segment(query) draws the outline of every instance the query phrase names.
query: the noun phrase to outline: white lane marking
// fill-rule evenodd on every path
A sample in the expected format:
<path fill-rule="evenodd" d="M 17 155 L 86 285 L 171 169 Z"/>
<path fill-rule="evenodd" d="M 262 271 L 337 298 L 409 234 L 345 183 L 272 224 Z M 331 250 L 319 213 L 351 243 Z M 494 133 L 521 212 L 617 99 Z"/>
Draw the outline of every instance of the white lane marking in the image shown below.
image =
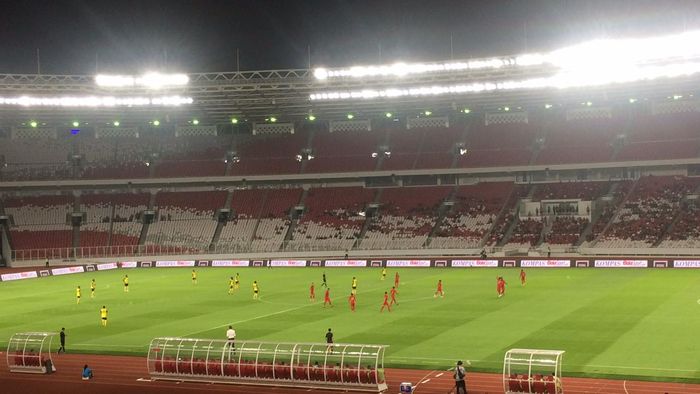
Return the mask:
<path fill-rule="evenodd" d="M 427 379 L 426 380 L 419 382 L 422 384 L 427 383 L 432 379 Z"/>
<path fill-rule="evenodd" d="M 442 372 L 438 374 L 434 377 L 439 377 L 443 375 L 445 373 L 443 372 Z"/>
<path fill-rule="evenodd" d="M 149 382 L 153 381 L 151 379 L 143 378 L 140 378 L 136 379 L 136 381 L 145 382 Z"/>
<path fill-rule="evenodd" d="M 623 387 L 626 394 L 630 394 L 629 393 L 626 387 L 626 381 L 627 380 L 623 381 Z"/>

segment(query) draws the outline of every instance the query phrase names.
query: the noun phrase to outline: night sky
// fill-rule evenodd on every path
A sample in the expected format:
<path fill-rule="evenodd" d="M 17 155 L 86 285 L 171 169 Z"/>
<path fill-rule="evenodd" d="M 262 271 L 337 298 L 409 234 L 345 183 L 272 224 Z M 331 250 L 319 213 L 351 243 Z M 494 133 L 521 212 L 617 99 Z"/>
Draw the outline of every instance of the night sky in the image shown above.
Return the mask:
<path fill-rule="evenodd" d="M 510 54 L 554 48 L 596 37 L 653 35 L 700 28 L 700 0 L 665 1 L 661 0 L 554 1 L 534 0 L 507 1 L 491 0 L 476 1 L 428 0 L 383 1 L 321 0 L 274 1 L 156 0 L 82 0 L 12 1 L 6 0 L 0 11 L 0 73 L 33 73 L 37 71 L 36 48 L 40 48 L 41 72 L 49 74 L 92 74 L 96 72 L 131 73 L 154 69 L 187 72 L 231 71 L 237 69 L 236 50 L 240 52 L 240 70 L 298 68 L 307 68 L 309 46 L 312 66 L 342 66 L 404 60 L 441 60 L 451 58 L 450 39 L 452 35 L 454 58 Z"/>

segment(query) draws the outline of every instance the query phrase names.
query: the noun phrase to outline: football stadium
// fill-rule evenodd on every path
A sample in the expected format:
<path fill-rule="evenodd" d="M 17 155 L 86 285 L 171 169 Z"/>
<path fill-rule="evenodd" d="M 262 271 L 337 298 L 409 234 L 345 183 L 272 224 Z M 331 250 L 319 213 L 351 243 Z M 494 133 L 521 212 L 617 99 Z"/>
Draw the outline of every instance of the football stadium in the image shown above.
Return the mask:
<path fill-rule="evenodd" d="M 89 73 L 45 72 L 37 49 L 35 73 L 0 73 L 0 380 L 3 393 L 327 392 L 455 393 L 700 393 L 700 46 L 700 32 L 687 24 L 675 29 L 638 29 L 631 34 L 588 35 L 543 49 L 485 47 L 479 56 L 454 50 L 456 36 L 448 36 L 449 52 L 428 57 L 405 55 L 353 61 L 314 60 L 309 46 L 307 67 L 205 72 L 188 69 L 124 67 L 128 72 L 102 72 Z"/>

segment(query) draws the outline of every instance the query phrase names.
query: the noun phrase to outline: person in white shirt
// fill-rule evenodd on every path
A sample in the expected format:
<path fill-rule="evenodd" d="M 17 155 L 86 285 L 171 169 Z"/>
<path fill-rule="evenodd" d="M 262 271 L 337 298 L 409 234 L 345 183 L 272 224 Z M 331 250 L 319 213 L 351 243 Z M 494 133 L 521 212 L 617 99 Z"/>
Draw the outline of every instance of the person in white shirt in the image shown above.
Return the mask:
<path fill-rule="evenodd" d="M 226 335 L 229 345 L 229 359 L 230 357 L 231 352 L 235 352 L 235 341 L 236 333 L 232 326 L 230 325 L 229 324 L 227 332 L 226 330 Z"/>

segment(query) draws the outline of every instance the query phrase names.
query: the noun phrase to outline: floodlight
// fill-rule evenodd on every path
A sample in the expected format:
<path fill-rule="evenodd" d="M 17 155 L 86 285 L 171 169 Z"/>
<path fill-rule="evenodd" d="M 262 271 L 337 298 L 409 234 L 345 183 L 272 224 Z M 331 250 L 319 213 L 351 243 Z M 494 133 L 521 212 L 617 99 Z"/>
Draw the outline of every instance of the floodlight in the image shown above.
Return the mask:
<path fill-rule="evenodd" d="M 315 121 L 316 119 L 317 118 L 313 115 L 311 113 L 308 117 L 308 120 L 311 121 Z"/>
<path fill-rule="evenodd" d="M 101 87 L 114 88 L 143 87 L 151 89 L 157 89 L 172 86 L 182 86 L 188 84 L 189 80 L 188 76 L 184 74 L 162 74 L 155 72 L 150 72 L 138 77 L 119 75 L 96 75 L 95 80 L 96 84 Z"/>
<path fill-rule="evenodd" d="M 272 124 L 273 123 L 277 122 L 277 118 L 275 117 L 270 117 L 269 120 Z"/>
<path fill-rule="evenodd" d="M 113 124 L 113 126 L 117 127 L 120 126 L 120 122 L 118 121 L 114 121 Z"/>
<path fill-rule="evenodd" d="M 461 111 L 466 114 L 472 113 L 471 112 L 471 110 L 469 108 L 465 108 Z"/>
<path fill-rule="evenodd" d="M 429 116 L 433 114 L 432 113 L 431 111 L 426 110 L 424 113 L 425 116 Z"/>
<path fill-rule="evenodd" d="M 153 126 L 157 126 L 156 127 L 160 125 L 160 121 L 159 120 L 155 120 L 152 122 Z"/>
<path fill-rule="evenodd" d="M 391 118 L 393 116 L 392 113 L 388 112 L 384 115 L 388 118 Z"/>
<path fill-rule="evenodd" d="M 635 98 L 631 98 L 628 100 L 630 104 L 636 103 L 638 100 Z"/>
<path fill-rule="evenodd" d="M 30 125 L 32 128 L 36 128 L 38 125 L 39 124 L 35 121 L 32 121 L 31 120 Z"/>
<path fill-rule="evenodd" d="M 81 124 L 77 121 L 73 121 L 72 124 L 73 127 L 79 127 L 80 125 Z"/>
<path fill-rule="evenodd" d="M 348 120 L 352 120 L 354 117 L 354 115 L 352 114 L 347 114 L 347 118 Z"/>
<path fill-rule="evenodd" d="M 550 109 L 554 106 L 551 104 L 546 104 L 544 105 L 545 109 Z"/>
<path fill-rule="evenodd" d="M 503 108 L 504 111 L 507 112 L 511 109 L 510 108 L 506 106 L 506 107 Z"/>
<path fill-rule="evenodd" d="M 197 119 L 193 119 L 192 122 L 193 125 L 197 125 L 199 124 L 199 120 Z"/>
<path fill-rule="evenodd" d="M 236 124 L 238 123 L 238 119 L 236 118 L 232 118 L 231 121 L 232 124 Z"/>
<path fill-rule="evenodd" d="M 676 95 L 678 94 L 672 96 L 673 98 L 673 100 L 678 100 L 683 98 L 683 96 L 681 95 Z"/>
<path fill-rule="evenodd" d="M 591 101 L 587 101 L 586 103 L 586 107 L 587 105 L 588 107 L 592 106 L 592 102 Z"/>
<path fill-rule="evenodd" d="M 459 154 L 461 155 L 465 155 L 467 152 L 467 148 L 461 147 L 459 149 Z"/>

